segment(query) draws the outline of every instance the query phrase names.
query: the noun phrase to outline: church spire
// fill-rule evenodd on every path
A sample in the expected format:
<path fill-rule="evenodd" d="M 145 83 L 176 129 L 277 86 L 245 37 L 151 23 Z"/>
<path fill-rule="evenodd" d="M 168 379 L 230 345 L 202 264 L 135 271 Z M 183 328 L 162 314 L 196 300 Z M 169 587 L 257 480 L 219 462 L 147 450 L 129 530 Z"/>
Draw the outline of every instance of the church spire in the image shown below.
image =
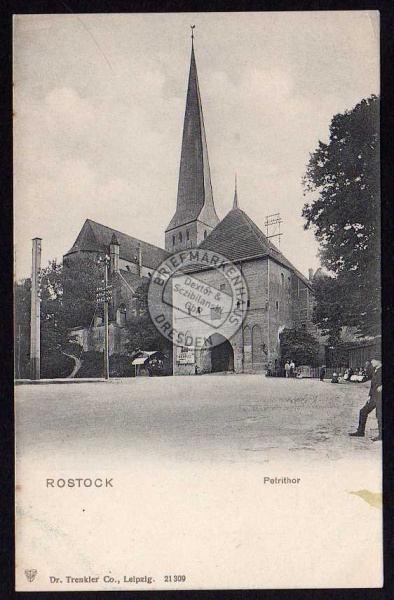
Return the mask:
<path fill-rule="evenodd" d="M 234 196 L 233 209 L 239 208 L 238 207 L 238 203 L 237 186 L 237 174 L 235 174 L 235 187 Z"/>
<path fill-rule="evenodd" d="M 166 249 L 170 251 L 198 245 L 219 222 L 214 206 L 207 146 L 202 107 L 194 49 L 194 26 L 191 26 L 192 34 L 191 57 L 185 113 L 179 176 L 176 211 L 166 230 Z"/>

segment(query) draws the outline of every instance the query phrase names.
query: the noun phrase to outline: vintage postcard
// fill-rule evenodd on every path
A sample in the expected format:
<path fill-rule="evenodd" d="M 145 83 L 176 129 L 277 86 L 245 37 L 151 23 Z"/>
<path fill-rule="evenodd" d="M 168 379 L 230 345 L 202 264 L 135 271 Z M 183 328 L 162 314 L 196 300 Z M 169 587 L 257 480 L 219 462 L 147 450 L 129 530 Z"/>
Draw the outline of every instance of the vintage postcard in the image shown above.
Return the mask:
<path fill-rule="evenodd" d="M 131 14 L 21 14 L 14 17 L 15 360 L 16 400 L 16 587 L 18 591 L 81 591 L 320 588 L 371 588 L 383 586 L 382 523 L 382 373 L 380 310 L 379 68 L 379 13 L 375 11 Z"/>

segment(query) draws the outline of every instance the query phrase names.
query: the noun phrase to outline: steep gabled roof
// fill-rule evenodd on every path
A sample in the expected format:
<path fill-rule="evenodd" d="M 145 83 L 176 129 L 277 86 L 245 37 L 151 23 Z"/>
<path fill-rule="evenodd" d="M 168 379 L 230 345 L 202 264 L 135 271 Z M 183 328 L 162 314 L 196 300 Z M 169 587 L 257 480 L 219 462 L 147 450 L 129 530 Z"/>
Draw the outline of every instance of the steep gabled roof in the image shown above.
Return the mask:
<path fill-rule="evenodd" d="M 109 252 L 109 248 L 114 235 L 120 246 L 119 253 L 120 258 L 130 262 L 137 262 L 138 252 L 138 246 L 141 245 L 142 259 L 143 265 L 154 269 L 170 254 L 163 249 L 133 237 L 91 220 L 87 218 L 73 246 L 65 255 L 66 256 L 79 252 Z"/>
<path fill-rule="evenodd" d="M 166 230 L 167 231 L 196 220 L 204 207 L 212 227 L 217 224 L 219 220 L 216 214 L 214 206 L 207 146 L 201 100 L 193 45 L 192 44 L 191 59 L 186 104 L 184 122 L 176 211 Z"/>
<path fill-rule="evenodd" d="M 210 233 L 204 241 L 200 244 L 200 248 L 219 252 L 232 261 L 238 260 L 254 256 L 267 255 L 272 251 L 274 247 L 267 238 L 247 215 L 245 212 L 238 208 L 233 208 L 223 219 Z"/>
<path fill-rule="evenodd" d="M 229 260 L 234 262 L 254 257 L 269 257 L 290 269 L 306 284 L 311 288 L 311 285 L 307 278 L 294 267 L 249 217 L 246 213 L 235 206 L 211 232 L 207 237 L 199 246 L 199 248 L 209 250 L 220 253 Z"/>

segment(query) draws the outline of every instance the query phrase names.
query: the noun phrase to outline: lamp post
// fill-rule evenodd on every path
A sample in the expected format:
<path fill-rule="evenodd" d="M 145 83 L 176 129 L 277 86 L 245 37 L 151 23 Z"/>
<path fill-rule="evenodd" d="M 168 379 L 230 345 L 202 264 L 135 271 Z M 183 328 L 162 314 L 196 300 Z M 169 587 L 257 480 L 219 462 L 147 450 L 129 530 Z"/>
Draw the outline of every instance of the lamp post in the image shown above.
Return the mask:
<path fill-rule="evenodd" d="M 112 295 L 112 286 L 108 286 L 108 273 L 110 261 L 110 256 L 107 255 L 103 258 L 99 259 L 99 262 L 104 264 L 104 281 L 103 279 L 104 287 L 97 287 L 97 302 L 103 304 L 104 320 L 104 377 L 107 381 L 109 378 L 109 329 L 108 308 Z"/>

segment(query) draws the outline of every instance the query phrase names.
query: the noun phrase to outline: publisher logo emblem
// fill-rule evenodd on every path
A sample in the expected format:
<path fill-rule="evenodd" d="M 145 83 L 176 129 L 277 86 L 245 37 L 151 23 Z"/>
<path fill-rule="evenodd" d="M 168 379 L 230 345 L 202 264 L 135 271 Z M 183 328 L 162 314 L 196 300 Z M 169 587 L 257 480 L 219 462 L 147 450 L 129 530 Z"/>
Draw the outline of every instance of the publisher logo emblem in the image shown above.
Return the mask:
<path fill-rule="evenodd" d="M 33 569 L 27 569 L 23 572 L 25 572 L 26 577 L 29 582 L 32 582 L 35 578 L 37 574 L 37 570 Z"/>

